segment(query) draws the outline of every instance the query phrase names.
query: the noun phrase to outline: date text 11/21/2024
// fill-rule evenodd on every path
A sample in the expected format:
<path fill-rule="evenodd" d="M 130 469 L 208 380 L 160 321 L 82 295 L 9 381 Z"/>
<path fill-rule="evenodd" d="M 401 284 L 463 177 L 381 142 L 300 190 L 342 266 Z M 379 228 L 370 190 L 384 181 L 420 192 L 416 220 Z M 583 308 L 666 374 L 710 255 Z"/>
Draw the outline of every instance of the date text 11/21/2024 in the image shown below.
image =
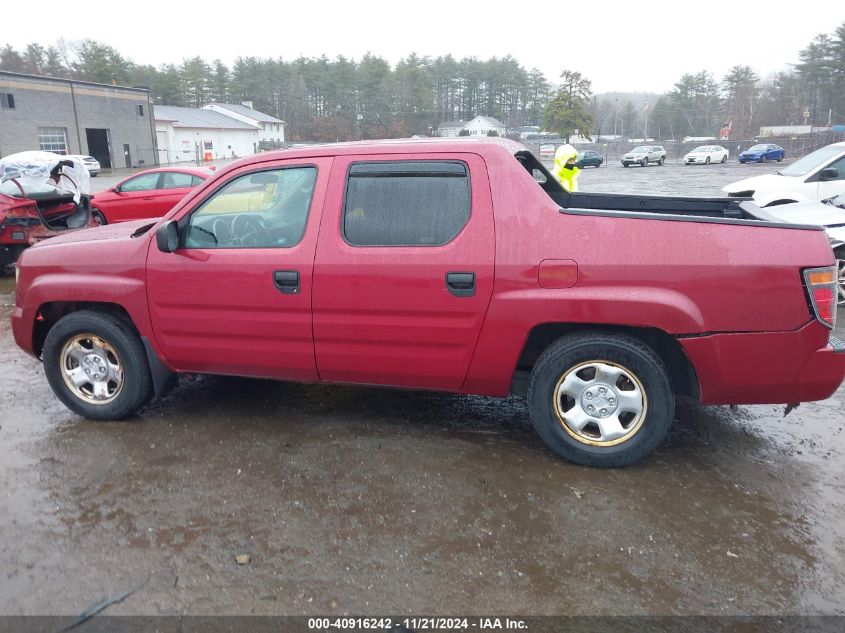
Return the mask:
<path fill-rule="evenodd" d="M 528 628 L 524 620 L 516 618 L 486 617 L 469 618 L 461 617 L 419 617 L 403 618 L 375 617 L 371 618 L 361 617 L 341 617 L 337 618 L 308 618 L 308 629 L 314 631 L 351 630 L 409 630 L 418 631 L 422 630 L 435 631 L 464 630 L 524 630 Z"/>

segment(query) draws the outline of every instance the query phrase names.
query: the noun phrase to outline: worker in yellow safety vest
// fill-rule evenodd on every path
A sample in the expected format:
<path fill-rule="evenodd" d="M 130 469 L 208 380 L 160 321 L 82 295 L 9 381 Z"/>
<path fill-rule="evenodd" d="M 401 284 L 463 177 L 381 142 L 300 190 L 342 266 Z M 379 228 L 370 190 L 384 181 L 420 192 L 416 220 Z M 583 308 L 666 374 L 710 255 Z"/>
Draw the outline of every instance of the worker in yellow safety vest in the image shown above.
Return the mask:
<path fill-rule="evenodd" d="M 555 155 L 554 166 L 552 172 L 559 181 L 565 190 L 569 192 L 575 192 L 579 189 L 577 183 L 578 175 L 581 170 L 574 165 L 577 157 L 577 151 L 572 145 L 566 144 L 557 148 Z"/>

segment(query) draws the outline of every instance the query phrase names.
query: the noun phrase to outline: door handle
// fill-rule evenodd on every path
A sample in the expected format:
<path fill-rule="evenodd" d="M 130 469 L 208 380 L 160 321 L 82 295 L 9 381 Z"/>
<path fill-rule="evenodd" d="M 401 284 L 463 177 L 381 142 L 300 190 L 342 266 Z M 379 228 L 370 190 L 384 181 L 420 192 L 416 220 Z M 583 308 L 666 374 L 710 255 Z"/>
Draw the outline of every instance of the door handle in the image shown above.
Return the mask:
<path fill-rule="evenodd" d="M 141 199 L 146 200 L 152 200 L 155 198 L 153 197 L 144 197 Z"/>
<path fill-rule="evenodd" d="M 453 296 L 460 297 L 470 297 L 475 295 L 476 287 L 475 273 L 467 272 L 450 272 L 446 274 L 446 285 L 448 290 Z"/>
<path fill-rule="evenodd" d="M 288 270 L 273 271 L 273 278 L 274 284 L 278 290 L 284 294 L 298 294 L 300 290 L 300 275 L 298 271 Z"/>

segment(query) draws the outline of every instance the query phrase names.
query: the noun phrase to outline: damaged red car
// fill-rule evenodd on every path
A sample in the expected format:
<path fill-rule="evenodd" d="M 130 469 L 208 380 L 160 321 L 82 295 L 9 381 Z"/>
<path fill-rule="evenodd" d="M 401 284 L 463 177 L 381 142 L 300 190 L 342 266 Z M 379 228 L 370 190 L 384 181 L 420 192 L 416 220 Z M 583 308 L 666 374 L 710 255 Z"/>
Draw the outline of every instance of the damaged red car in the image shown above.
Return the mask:
<path fill-rule="evenodd" d="M 92 215 L 89 176 L 84 165 L 76 159 L 45 152 L 32 151 L 10 155 L 0 160 L 0 272 L 9 272 L 24 249 L 40 241 L 68 231 L 100 225 Z"/>

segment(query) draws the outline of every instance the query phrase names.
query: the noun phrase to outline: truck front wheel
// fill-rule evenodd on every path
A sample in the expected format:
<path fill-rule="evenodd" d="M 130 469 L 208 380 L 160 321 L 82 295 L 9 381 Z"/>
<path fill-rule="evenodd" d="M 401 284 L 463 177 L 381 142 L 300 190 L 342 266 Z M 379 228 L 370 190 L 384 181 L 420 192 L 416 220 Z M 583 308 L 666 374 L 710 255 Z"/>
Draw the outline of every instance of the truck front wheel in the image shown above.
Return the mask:
<path fill-rule="evenodd" d="M 79 311 L 64 316 L 50 329 L 44 344 L 42 358 L 47 379 L 54 392 L 69 409 L 86 418 L 98 420 L 117 420 L 132 414 L 151 398 L 153 391 L 149 366 L 141 341 L 130 325 L 111 315 L 95 311 Z"/>
<path fill-rule="evenodd" d="M 541 437 L 552 450 L 565 459 L 583 465 L 598 467 L 621 467 L 639 461 L 651 453 L 666 437 L 674 416 L 674 398 L 664 363 L 650 348 L 636 338 L 624 335 L 594 332 L 570 335 L 560 339 L 545 350 L 533 369 L 528 390 L 528 404 L 533 424 Z"/>

